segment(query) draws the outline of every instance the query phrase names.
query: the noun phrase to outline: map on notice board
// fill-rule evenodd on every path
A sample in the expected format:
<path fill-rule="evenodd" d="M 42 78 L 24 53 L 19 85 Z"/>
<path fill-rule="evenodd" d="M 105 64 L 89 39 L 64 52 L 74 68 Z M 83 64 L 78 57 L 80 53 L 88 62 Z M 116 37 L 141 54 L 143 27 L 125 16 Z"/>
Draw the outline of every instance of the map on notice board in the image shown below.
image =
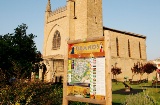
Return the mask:
<path fill-rule="evenodd" d="M 69 63 L 70 67 L 69 65 L 70 70 L 69 70 L 72 76 L 71 77 L 69 82 L 72 83 L 90 83 L 90 59 L 71 59 L 70 61 L 69 59 Z"/>

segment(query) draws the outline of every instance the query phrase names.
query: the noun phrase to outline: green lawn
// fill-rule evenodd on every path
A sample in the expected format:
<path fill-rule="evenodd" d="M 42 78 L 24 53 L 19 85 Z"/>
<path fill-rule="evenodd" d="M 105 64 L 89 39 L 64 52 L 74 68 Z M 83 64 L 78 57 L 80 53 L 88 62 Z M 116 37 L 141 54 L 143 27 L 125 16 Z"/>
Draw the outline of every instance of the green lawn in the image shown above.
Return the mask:
<path fill-rule="evenodd" d="M 153 84 L 151 82 L 147 83 L 143 83 L 136 85 L 132 85 L 128 83 L 130 82 L 125 82 L 130 86 L 131 86 L 133 90 L 132 90 L 129 92 L 125 92 L 125 87 L 122 82 L 118 82 L 116 85 L 116 82 L 113 82 L 112 85 L 112 99 L 113 105 L 121 105 L 121 103 L 125 102 L 125 100 L 129 95 L 133 94 L 133 95 L 138 93 L 145 94 L 147 95 L 148 93 L 149 97 L 150 97 L 160 105 L 160 85 L 158 86 L 153 86 L 155 87 L 150 86 Z"/>

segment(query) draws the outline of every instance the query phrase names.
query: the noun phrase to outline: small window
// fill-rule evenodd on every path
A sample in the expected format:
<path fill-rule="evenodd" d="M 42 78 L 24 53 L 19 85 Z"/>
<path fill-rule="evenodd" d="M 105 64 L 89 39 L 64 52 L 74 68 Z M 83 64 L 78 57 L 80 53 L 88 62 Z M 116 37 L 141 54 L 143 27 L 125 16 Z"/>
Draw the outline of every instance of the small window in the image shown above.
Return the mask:
<path fill-rule="evenodd" d="M 119 45 L 118 38 L 116 38 L 116 46 L 117 52 L 117 56 L 119 56 Z"/>
<path fill-rule="evenodd" d="M 139 41 L 139 50 L 140 58 L 142 58 L 141 51 L 141 43 Z"/>
<path fill-rule="evenodd" d="M 130 42 L 128 38 L 128 56 L 131 57 L 130 45 Z"/>
<path fill-rule="evenodd" d="M 56 30 L 53 37 L 53 44 L 52 48 L 53 50 L 60 49 L 61 39 L 60 32 L 57 30 Z"/>

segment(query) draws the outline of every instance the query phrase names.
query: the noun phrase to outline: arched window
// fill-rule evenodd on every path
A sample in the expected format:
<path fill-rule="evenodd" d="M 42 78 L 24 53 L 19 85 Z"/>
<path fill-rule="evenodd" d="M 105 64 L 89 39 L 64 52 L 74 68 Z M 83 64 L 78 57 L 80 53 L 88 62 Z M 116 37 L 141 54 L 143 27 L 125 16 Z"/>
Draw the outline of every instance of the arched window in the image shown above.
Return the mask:
<path fill-rule="evenodd" d="M 139 41 L 139 50 L 140 58 L 142 58 L 141 51 L 141 43 Z"/>
<path fill-rule="evenodd" d="M 60 49 L 61 39 L 60 32 L 57 30 L 56 30 L 53 37 L 53 44 L 52 48 L 53 50 Z"/>
<path fill-rule="evenodd" d="M 131 57 L 130 45 L 130 42 L 128 38 L 128 56 Z"/>
<path fill-rule="evenodd" d="M 118 38 L 116 38 L 116 46 L 117 52 L 117 56 L 119 56 L 119 45 Z"/>

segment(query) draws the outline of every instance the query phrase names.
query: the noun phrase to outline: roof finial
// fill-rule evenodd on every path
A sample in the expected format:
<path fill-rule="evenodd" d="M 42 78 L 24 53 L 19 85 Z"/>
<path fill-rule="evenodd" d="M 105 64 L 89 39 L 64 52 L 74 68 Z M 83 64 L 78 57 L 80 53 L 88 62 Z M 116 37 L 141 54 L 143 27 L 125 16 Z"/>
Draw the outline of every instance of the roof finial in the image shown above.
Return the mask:
<path fill-rule="evenodd" d="M 51 12 L 51 5 L 50 0 L 48 0 L 48 1 L 46 9 L 47 12 Z"/>

